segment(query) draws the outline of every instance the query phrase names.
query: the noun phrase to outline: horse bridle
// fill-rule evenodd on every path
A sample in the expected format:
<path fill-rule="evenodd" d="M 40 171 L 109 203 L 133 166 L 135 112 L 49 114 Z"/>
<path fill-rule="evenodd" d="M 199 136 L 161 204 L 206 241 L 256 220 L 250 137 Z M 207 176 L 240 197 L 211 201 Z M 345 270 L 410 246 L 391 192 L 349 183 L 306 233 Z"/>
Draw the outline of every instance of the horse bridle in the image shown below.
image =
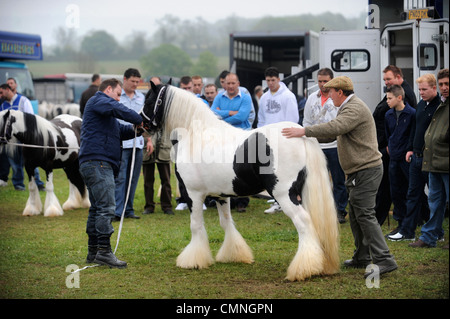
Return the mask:
<path fill-rule="evenodd" d="M 10 132 L 8 132 L 11 128 L 11 115 L 9 115 L 5 123 L 3 132 L 0 132 L 1 133 L 0 138 L 0 144 L 7 144 L 10 137 Z"/>
<path fill-rule="evenodd" d="M 156 116 L 160 106 L 163 102 L 163 96 L 162 96 L 166 88 L 166 86 L 163 86 L 160 90 L 158 94 L 157 98 L 153 112 L 152 116 L 149 118 L 142 109 L 142 111 L 141 113 L 149 123 L 151 123 L 156 127 L 157 125 L 156 121 L 155 123 Z M 150 128 L 148 126 L 144 125 L 144 128 L 147 132 Z"/>

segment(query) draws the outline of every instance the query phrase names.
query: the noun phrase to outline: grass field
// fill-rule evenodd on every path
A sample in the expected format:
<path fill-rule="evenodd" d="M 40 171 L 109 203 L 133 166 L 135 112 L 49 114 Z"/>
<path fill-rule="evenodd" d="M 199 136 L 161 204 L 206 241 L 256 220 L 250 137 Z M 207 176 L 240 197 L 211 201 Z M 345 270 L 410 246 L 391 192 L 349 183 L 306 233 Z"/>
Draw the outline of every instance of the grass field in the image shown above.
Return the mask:
<path fill-rule="evenodd" d="M 230 299 L 449 299 L 449 251 L 441 248 L 448 240 L 448 218 L 444 219 L 445 243 L 441 242 L 434 249 L 412 249 L 404 242 L 387 242 L 400 267 L 397 271 L 382 276 L 378 287 L 369 288 L 363 276 L 364 269 L 342 269 L 337 275 L 317 277 L 301 282 L 289 282 L 285 280 L 286 270 L 297 249 L 297 234 L 291 221 L 282 213 L 270 215 L 262 213 L 268 206 L 265 200 L 252 198 L 247 212 L 232 214 L 238 229 L 254 252 L 255 262 L 251 264 L 227 264 L 217 263 L 205 270 L 188 270 L 177 268 L 175 262 L 177 256 L 190 240 L 189 215 L 188 211 L 176 212 L 174 216 L 163 215 L 159 206 L 154 215 L 140 215 L 144 205 L 143 181 L 141 176 L 135 200 L 135 209 L 142 218 L 138 220 L 125 220 L 117 254 L 119 258 L 128 262 L 128 269 L 110 269 L 104 266 L 86 269 L 79 273 L 79 288 L 67 288 L 66 283 L 66 266 L 73 264 L 84 268 L 87 251 L 87 236 L 85 232 L 87 209 L 68 211 L 62 217 L 48 218 L 42 215 L 31 217 L 21 216 L 29 193 L 16 191 L 11 185 L 0 188 L 0 298 L 7 299 Z M 216 209 L 209 208 L 205 213 L 205 222 L 213 255 L 217 252 L 223 239 Z M 354 247 L 349 222 L 341 225 L 340 257 L 342 261 L 351 257 Z M 68 183 L 61 169 L 54 173 L 56 193 L 62 204 L 66 199 L 68 194 Z M 111 242 L 115 245 L 119 223 L 114 222 L 116 231 Z M 383 232 L 387 233 L 394 225 L 391 217 L 391 226 L 383 225 Z M 45 193 L 40 193 L 43 201 Z M 45 176 L 41 170 L 41 179 Z"/>

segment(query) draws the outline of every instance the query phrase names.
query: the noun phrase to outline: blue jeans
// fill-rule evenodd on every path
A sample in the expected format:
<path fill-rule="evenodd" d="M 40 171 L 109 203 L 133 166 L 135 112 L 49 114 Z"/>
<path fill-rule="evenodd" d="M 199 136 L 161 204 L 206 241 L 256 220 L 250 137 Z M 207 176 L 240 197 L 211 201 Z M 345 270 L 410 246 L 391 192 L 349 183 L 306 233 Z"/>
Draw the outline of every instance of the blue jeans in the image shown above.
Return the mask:
<path fill-rule="evenodd" d="M 21 148 L 17 148 L 15 152 L 13 158 L 8 156 L 5 149 L 1 150 L 0 159 L 1 162 L 0 167 L 0 179 L 7 181 L 9 173 L 11 167 L 13 171 L 12 178 L 12 183 L 15 187 L 19 186 L 20 187 L 25 187 L 24 182 L 23 157 Z M 40 179 L 39 171 L 36 167 L 34 174 L 35 181 L 38 186 L 44 184 Z"/>
<path fill-rule="evenodd" d="M 81 164 L 79 169 L 88 189 L 91 206 L 90 205 L 86 229 L 86 232 L 89 236 L 90 240 L 93 238 L 106 238 L 109 240 L 109 238 L 114 231 L 110 220 L 114 217 L 115 207 L 115 185 L 113 169 L 109 163 L 102 161 L 89 161 Z"/>
<path fill-rule="evenodd" d="M 11 167 L 13 172 L 12 175 L 12 184 L 16 187 L 20 186 L 21 187 L 25 187 L 24 182 L 24 176 L 23 163 L 22 150 L 18 147 L 15 152 L 13 157 L 8 157 L 9 162 L 10 166 Z"/>
<path fill-rule="evenodd" d="M 430 219 L 422 226 L 420 239 L 431 247 L 435 247 L 438 238 L 444 235 L 442 227 L 445 213 L 446 203 L 449 199 L 449 173 L 435 173 L 429 172 L 429 188 L 428 201 L 430 209 Z"/>
<path fill-rule="evenodd" d="M 348 201 L 348 196 L 347 191 L 345 185 L 345 174 L 343 171 L 339 162 L 337 148 L 332 148 L 328 149 L 322 149 L 327 159 L 328 168 L 331 174 L 333 185 L 333 193 L 336 206 L 337 210 L 344 212 L 346 208 Z"/>
<path fill-rule="evenodd" d="M 417 157 L 414 153 L 411 159 L 409 171 L 409 185 L 406 200 L 406 214 L 401 226 L 400 231 L 401 234 L 408 238 L 413 238 L 415 235 L 415 231 L 417 226 L 421 221 L 424 215 L 428 215 L 427 209 L 428 211 L 427 196 L 425 195 L 424 188 L 427 183 L 428 185 L 428 172 L 422 171 L 423 157 Z"/>
<path fill-rule="evenodd" d="M 116 205 L 115 214 L 117 217 L 121 217 L 123 211 L 129 183 L 133 149 L 123 149 L 122 154 L 119 173 L 115 181 L 116 182 L 115 191 L 115 197 Z M 134 215 L 134 210 L 133 205 L 135 192 L 138 182 L 141 170 L 143 158 L 143 150 L 136 148 L 135 161 L 134 166 L 134 170 L 132 173 L 132 177 L 130 191 L 128 200 L 126 206 L 125 212 L 125 216 L 130 216 Z"/>
<path fill-rule="evenodd" d="M 405 159 L 395 160 L 391 158 L 389 164 L 389 171 L 390 189 L 392 202 L 394 205 L 393 216 L 398 223 L 400 227 L 406 215 L 406 196 L 408 191 L 409 179 L 409 163 Z"/>

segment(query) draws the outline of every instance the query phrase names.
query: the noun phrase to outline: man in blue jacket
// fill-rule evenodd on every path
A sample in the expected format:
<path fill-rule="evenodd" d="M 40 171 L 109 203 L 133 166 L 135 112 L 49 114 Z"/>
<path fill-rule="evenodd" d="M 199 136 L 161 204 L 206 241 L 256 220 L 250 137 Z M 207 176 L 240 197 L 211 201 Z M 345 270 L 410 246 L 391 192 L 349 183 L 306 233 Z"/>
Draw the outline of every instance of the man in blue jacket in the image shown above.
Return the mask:
<path fill-rule="evenodd" d="M 135 137 L 133 126 L 120 124 L 116 119 L 122 119 L 133 124 L 138 127 L 142 127 L 142 119 L 135 111 L 128 108 L 119 102 L 122 91 L 122 84 L 117 79 L 110 79 L 102 82 L 97 93 L 88 101 L 85 107 L 81 131 L 81 144 L 79 154 L 80 172 L 88 188 L 91 205 L 87 222 L 86 231 L 88 235 L 88 254 L 86 262 L 102 264 L 117 268 L 125 268 L 127 263 L 118 259 L 111 250 L 110 238 L 114 230 L 111 223 L 115 210 L 115 178 L 119 171 L 121 156 L 121 141 Z"/>
<path fill-rule="evenodd" d="M 385 123 L 386 137 L 388 142 L 387 151 L 390 157 L 389 166 L 390 189 L 392 201 L 394 205 L 394 218 L 398 223 L 398 228 L 400 228 L 403 220 L 406 215 L 406 197 L 408 189 L 409 179 L 409 164 L 405 159 L 408 148 L 409 139 L 413 125 L 415 121 L 415 109 L 411 107 L 408 103 L 404 102 L 405 93 L 403 89 L 400 85 L 393 85 L 387 89 L 387 100 L 390 110 L 386 112 L 385 119 Z M 392 235 L 397 232 L 391 232 Z"/>

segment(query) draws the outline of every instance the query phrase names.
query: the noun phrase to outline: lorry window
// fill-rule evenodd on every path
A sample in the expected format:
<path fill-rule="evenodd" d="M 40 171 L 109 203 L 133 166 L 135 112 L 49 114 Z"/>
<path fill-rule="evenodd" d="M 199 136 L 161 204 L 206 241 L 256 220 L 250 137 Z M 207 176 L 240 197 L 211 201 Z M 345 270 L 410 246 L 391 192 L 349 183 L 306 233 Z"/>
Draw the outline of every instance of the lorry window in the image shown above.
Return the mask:
<path fill-rule="evenodd" d="M 24 68 L 16 68 L 2 67 L 0 70 L 0 84 L 6 83 L 8 78 L 14 78 L 17 83 L 17 91 L 23 95 L 25 95 L 28 99 L 33 100 L 35 99 L 35 93 L 33 84 L 32 79 L 28 70 Z"/>
<path fill-rule="evenodd" d="M 333 71 L 338 72 L 346 71 L 347 72 L 362 72 L 367 71 L 370 67 L 370 54 L 366 49 L 362 49 L 350 50 L 334 50 L 331 54 L 331 64 Z"/>
<path fill-rule="evenodd" d="M 419 48 L 419 52 L 418 56 L 419 60 L 419 64 L 420 70 L 435 70 L 437 67 L 437 60 L 438 62 L 437 53 L 437 49 L 436 45 L 432 44 L 420 44 Z"/>

